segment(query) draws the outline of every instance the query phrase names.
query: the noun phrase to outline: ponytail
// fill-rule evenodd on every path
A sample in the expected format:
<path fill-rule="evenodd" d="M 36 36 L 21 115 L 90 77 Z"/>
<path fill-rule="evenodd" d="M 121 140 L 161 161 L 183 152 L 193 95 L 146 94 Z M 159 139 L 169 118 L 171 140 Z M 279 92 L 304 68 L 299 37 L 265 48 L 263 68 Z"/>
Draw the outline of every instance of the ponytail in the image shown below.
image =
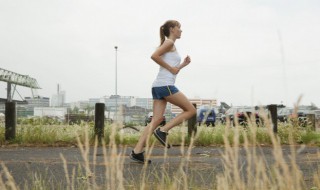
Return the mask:
<path fill-rule="evenodd" d="M 164 28 L 164 26 L 161 26 L 160 29 L 160 46 L 164 43 L 165 39 Z"/>

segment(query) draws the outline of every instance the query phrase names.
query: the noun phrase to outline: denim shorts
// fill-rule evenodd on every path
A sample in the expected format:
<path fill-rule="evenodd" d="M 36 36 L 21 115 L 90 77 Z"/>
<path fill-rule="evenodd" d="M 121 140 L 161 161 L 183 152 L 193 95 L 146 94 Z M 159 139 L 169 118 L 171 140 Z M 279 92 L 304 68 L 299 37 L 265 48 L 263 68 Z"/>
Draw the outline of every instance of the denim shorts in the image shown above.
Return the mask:
<path fill-rule="evenodd" d="M 152 87 L 152 93 L 153 99 L 165 99 L 163 98 L 174 94 L 178 92 L 179 92 L 178 88 L 174 87 L 176 86 L 170 85 L 168 86 Z"/>

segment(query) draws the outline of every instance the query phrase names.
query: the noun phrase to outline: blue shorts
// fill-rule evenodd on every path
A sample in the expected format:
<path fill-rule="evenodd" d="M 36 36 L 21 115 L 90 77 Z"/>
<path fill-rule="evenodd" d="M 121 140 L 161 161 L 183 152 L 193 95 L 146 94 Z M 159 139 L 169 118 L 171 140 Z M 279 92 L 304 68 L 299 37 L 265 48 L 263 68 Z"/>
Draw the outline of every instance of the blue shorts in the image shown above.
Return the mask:
<path fill-rule="evenodd" d="M 163 98 L 174 94 L 178 92 L 179 92 L 178 88 L 174 87 L 176 86 L 170 85 L 168 86 L 152 87 L 152 93 L 153 99 L 165 99 Z"/>

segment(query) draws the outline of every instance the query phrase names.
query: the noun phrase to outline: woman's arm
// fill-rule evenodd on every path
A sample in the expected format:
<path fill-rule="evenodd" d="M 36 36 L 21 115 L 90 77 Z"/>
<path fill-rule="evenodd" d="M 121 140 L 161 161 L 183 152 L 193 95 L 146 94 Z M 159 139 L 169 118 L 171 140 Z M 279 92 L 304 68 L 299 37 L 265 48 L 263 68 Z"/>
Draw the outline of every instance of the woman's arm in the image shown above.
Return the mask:
<path fill-rule="evenodd" d="M 180 70 L 176 67 L 171 67 L 170 65 L 163 61 L 164 60 L 160 57 L 165 53 L 171 51 L 171 48 L 172 50 L 174 44 L 173 42 L 169 40 L 165 40 L 163 44 L 152 54 L 151 59 L 161 66 L 168 70 L 169 71 L 173 74 L 177 74 L 179 71 Z"/>

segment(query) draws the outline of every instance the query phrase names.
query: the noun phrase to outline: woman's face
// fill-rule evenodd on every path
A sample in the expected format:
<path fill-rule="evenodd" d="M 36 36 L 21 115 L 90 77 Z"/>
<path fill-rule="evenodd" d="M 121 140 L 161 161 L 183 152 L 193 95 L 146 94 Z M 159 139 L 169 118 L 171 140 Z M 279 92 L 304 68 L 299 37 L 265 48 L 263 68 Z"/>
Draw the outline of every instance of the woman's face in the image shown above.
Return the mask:
<path fill-rule="evenodd" d="M 172 35 L 177 39 L 179 39 L 181 36 L 182 31 L 180 27 L 182 26 L 176 26 L 172 28 L 171 27 L 170 33 L 171 31 L 171 35 Z"/>

